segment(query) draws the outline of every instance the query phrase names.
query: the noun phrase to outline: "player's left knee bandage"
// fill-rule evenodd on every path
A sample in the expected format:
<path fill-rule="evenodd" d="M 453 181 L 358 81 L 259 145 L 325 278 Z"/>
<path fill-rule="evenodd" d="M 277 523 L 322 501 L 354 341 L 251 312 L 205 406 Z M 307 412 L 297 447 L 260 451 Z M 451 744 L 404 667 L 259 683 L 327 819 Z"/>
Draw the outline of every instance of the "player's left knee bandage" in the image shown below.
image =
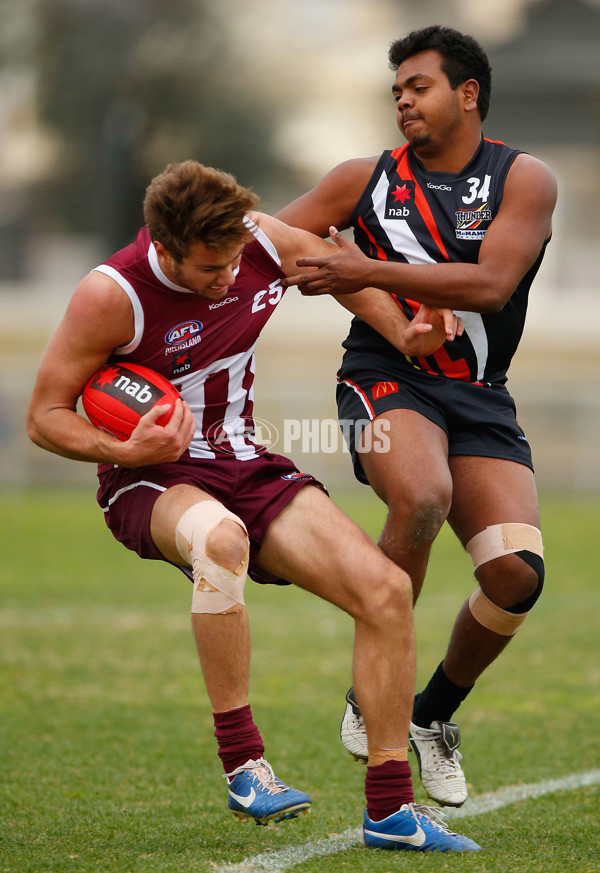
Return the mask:
<path fill-rule="evenodd" d="M 206 500 L 195 504 L 183 513 L 176 526 L 176 545 L 183 559 L 192 563 L 194 586 L 191 613 L 219 614 L 234 611 L 245 604 L 243 593 L 249 557 L 249 545 L 246 528 L 241 519 L 215 500 Z M 246 551 L 235 571 L 227 570 L 206 555 L 206 541 L 210 534 L 226 519 L 233 521 L 241 527 L 246 536 Z"/>
<path fill-rule="evenodd" d="M 475 591 L 469 600 L 469 608 L 475 619 L 486 628 L 500 635 L 511 636 L 518 630 L 541 593 L 544 579 L 543 546 L 541 533 L 538 528 L 530 525 L 517 523 L 506 523 L 487 527 L 468 542 L 466 548 L 472 558 L 475 570 L 484 563 L 509 554 L 515 554 L 527 563 L 538 575 L 538 585 L 534 593 L 524 601 L 506 610 L 498 606 L 489 599 L 480 588 Z"/>

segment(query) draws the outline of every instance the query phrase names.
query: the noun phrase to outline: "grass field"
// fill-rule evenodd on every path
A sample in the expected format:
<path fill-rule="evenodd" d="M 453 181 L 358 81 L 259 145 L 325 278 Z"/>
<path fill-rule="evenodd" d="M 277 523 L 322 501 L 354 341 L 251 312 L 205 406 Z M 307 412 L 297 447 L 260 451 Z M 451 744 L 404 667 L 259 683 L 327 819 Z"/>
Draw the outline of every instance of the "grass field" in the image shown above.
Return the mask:
<path fill-rule="evenodd" d="M 138 559 L 113 542 L 94 503 L 92 491 L 4 494 L 0 499 L 2 555 L 0 570 L 0 629 L 1 633 L 0 708 L 1 794 L 0 873 L 90 872 L 181 873 L 294 869 L 294 873 L 387 873 L 391 871 L 471 871 L 475 873 L 583 873 L 600 870 L 600 788 L 597 784 L 511 803 L 495 811 L 458 819 L 453 825 L 483 845 L 485 852 L 467 857 L 367 851 L 355 843 L 342 851 L 302 860 L 302 848 L 359 826 L 363 807 L 363 768 L 352 761 L 339 744 L 338 731 L 344 695 L 350 681 L 351 622 L 333 608 L 297 590 L 246 586 L 254 638 L 252 705 L 278 775 L 311 793 L 313 814 L 273 829 L 237 824 L 228 811 L 208 702 L 197 664 L 189 624 L 190 585 L 175 570 Z M 547 496 L 542 501 L 547 570 L 545 594 L 521 631 L 460 711 L 465 769 L 473 798 L 508 787 L 582 774 L 600 767 L 600 690 L 598 548 L 600 504 Z M 424 681 L 441 658 L 456 609 L 472 588 L 470 564 L 446 529 L 436 543 L 429 575 L 416 615 L 419 652 L 418 685 Z M 334 497 L 375 538 L 382 524 L 383 510 L 366 489 Z"/>

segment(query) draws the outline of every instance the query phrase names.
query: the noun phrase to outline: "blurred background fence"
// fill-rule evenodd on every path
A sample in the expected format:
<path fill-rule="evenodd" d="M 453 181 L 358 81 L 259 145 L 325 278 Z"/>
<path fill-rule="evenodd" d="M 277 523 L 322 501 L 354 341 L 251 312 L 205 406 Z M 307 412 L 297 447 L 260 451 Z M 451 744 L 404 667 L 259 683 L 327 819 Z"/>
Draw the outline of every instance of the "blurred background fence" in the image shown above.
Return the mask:
<path fill-rule="evenodd" d="M 302 0 L 228 0 L 219 4 L 204 0 L 36 0 L 0 0 L 3 24 L 0 41 L 0 485 L 5 488 L 93 482 L 92 468 L 54 457 L 28 444 L 24 429 L 25 410 L 42 351 L 80 277 L 130 240 L 142 222 L 141 204 L 146 184 L 166 163 L 191 157 L 232 172 L 261 195 L 264 210 L 273 212 L 313 184 L 333 165 L 347 158 L 379 153 L 398 144 L 387 57 L 389 43 L 413 28 L 439 22 L 472 33 L 488 49 L 494 72 L 491 108 L 484 134 L 530 151 L 550 163 L 559 180 L 559 199 L 552 242 L 532 293 L 526 333 L 510 373 L 509 385 L 517 401 L 520 420 L 532 444 L 540 488 L 600 494 L 600 351 L 596 336 L 600 307 L 596 288 L 600 264 L 597 241 L 600 213 L 600 0 L 419 0 Z M 330 299 L 303 300 L 293 288 L 266 330 L 257 356 L 256 413 L 280 438 L 274 449 L 283 450 L 284 419 L 335 420 L 335 375 L 348 322 L 347 313 Z M 335 450 L 311 452 L 299 442 L 287 447 L 297 463 L 337 488 L 352 483 L 349 460 L 339 439 Z"/>

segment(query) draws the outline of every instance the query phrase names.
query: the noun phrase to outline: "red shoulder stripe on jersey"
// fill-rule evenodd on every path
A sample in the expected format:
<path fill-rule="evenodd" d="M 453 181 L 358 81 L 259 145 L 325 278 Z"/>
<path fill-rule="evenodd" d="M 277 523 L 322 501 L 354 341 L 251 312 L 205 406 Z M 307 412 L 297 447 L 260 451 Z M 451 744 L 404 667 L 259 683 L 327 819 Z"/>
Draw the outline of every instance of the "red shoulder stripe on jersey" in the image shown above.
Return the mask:
<path fill-rule="evenodd" d="M 358 223 L 361 228 L 367 237 L 369 241 L 371 248 L 370 256 L 373 257 L 373 250 L 375 250 L 377 259 L 384 261 L 388 259 L 385 252 L 377 243 L 374 237 L 364 223 L 363 219 L 359 215 Z"/>
<path fill-rule="evenodd" d="M 398 163 L 407 151 L 409 146 L 408 147 L 408 143 L 403 144 L 405 145 L 399 147 L 396 149 L 392 150 L 391 155 Z"/>
<path fill-rule="evenodd" d="M 415 186 L 415 203 L 434 241 L 445 260 L 449 262 L 449 257 L 438 230 L 432 213 L 428 203 L 410 168 L 408 160 L 408 147 L 406 146 L 392 152 L 392 156 L 396 158 L 399 175 L 403 178 L 407 178 L 413 181 Z"/>
<path fill-rule="evenodd" d="M 497 140 L 489 139 L 491 138 L 484 137 L 484 140 L 493 144 L 499 144 L 505 146 L 506 144 L 505 142 Z"/>

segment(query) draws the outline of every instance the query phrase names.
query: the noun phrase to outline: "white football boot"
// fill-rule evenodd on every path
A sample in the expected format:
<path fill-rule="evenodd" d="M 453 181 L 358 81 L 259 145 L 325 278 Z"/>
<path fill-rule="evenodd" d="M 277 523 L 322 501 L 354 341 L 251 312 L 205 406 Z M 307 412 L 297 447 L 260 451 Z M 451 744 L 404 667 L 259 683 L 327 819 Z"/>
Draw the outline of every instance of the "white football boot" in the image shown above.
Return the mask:
<path fill-rule="evenodd" d="M 467 799 L 466 779 L 460 764 L 462 756 L 458 750 L 460 743 L 460 730 L 455 723 L 433 721 L 428 729 L 419 727 L 411 722 L 409 736 L 409 742 L 417 757 L 419 763 L 421 782 L 428 796 L 433 800 L 444 806 L 461 807 Z"/>
<path fill-rule="evenodd" d="M 355 760 L 365 763 L 368 761 L 368 750 L 367 735 L 364 721 L 354 695 L 354 691 L 352 686 L 347 693 L 346 698 L 346 706 L 340 728 L 340 736 L 342 743 L 348 752 L 353 756 Z"/>
<path fill-rule="evenodd" d="M 444 806 L 461 807 L 467 799 L 467 791 L 466 780 L 460 764 L 462 756 L 458 749 L 460 742 L 460 732 L 456 723 L 434 721 L 427 730 L 410 722 L 409 742 L 418 759 L 421 779 L 425 792 L 431 799 Z M 342 744 L 355 760 L 366 763 L 368 759 L 368 745 L 366 728 L 352 688 L 346 694 L 346 708 L 341 722 L 340 733 Z"/>

